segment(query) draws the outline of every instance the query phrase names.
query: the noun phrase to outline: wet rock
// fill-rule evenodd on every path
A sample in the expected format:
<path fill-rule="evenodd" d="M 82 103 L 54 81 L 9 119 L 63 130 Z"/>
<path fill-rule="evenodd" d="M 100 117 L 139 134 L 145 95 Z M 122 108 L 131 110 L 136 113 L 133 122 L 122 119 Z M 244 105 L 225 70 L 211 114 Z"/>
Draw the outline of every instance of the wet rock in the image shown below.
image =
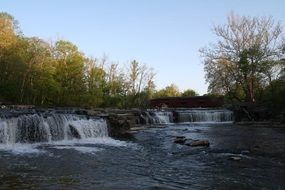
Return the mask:
<path fill-rule="evenodd" d="M 75 127 L 71 125 L 69 125 L 70 130 L 73 137 L 79 139 L 81 139 L 81 137 L 79 133 Z"/>
<path fill-rule="evenodd" d="M 9 108 L 18 109 L 22 109 L 22 110 L 26 109 L 30 109 L 35 108 L 35 105 L 9 105 Z"/>
<path fill-rule="evenodd" d="M 195 140 L 188 138 L 187 138 L 184 136 L 177 136 L 174 141 L 174 143 L 181 144 L 183 145 L 195 147 L 200 146 L 208 147 L 210 145 L 209 141 L 205 140 Z"/>
<path fill-rule="evenodd" d="M 75 112 L 73 113 L 80 115 L 88 115 L 88 112 L 86 110 L 78 109 L 73 111 Z"/>
<path fill-rule="evenodd" d="M 93 110 L 89 109 L 91 110 L 87 110 L 87 114 L 90 116 L 97 116 L 102 117 L 100 116 L 105 114 L 104 113 L 102 110 Z"/>
<path fill-rule="evenodd" d="M 179 121 L 179 113 L 177 111 L 173 111 L 173 122 L 178 123 Z"/>
<path fill-rule="evenodd" d="M 250 151 L 248 150 L 244 150 L 240 152 L 242 153 L 241 154 L 247 155 L 245 154 L 250 154 Z"/>
<path fill-rule="evenodd" d="M 237 156 L 233 156 L 229 157 L 229 160 L 236 161 L 240 161 L 241 159 L 241 157 Z"/>
<path fill-rule="evenodd" d="M 211 145 L 210 144 L 209 141 L 205 140 L 195 140 L 189 143 L 187 143 L 184 145 L 195 147 L 199 146 L 203 146 L 207 147 Z"/>
<path fill-rule="evenodd" d="M 253 152 L 257 152 L 261 151 L 261 147 L 259 145 L 255 145 L 253 146 L 249 149 Z"/>
<path fill-rule="evenodd" d="M 131 124 L 129 122 L 128 118 L 125 117 L 121 115 L 117 114 L 110 114 L 108 118 L 108 126 L 109 135 L 113 137 L 118 137 L 126 133 L 130 130 L 131 126 Z"/>
<path fill-rule="evenodd" d="M 180 144 L 184 144 L 186 141 L 187 140 L 185 136 L 177 136 L 174 141 L 175 143 Z"/>
<path fill-rule="evenodd" d="M 254 148 L 255 149 L 259 149 L 262 148 L 258 145 L 254 145 L 253 149 Z"/>

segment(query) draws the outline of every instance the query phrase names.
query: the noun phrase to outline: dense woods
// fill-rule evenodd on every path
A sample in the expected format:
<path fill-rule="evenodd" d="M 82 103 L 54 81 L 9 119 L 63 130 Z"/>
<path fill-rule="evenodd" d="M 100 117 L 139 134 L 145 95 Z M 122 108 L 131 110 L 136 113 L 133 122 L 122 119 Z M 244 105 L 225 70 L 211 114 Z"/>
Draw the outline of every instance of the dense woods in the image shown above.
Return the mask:
<path fill-rule="evenodd" d="M 22 33 L 16 20 L 10 15 L 6 13 L 0 13 L 0 102 L 16 104 L 31 104 L 41 106 L 74 106 L 97 107 L 116 107 L 120 108 L 135 107 L 147 107 L 149 99 L 153 97 L 176 96 L 182 95 L 174 84 L 158 91 L 156 90 L 155 81 L 155 73 L 153 69 L 134 60 L 121 68 L 119 64 L 108 61 L 106 57 L 98 58 L 93 58 L 85 56 L 78 48 L 75 44 L 65 40 L 59 40 L 53 43 L 50 43 L 37 37 L 25 37 Z M 188 95 L 198 94 L 192 90 L 187 90 Z"/>

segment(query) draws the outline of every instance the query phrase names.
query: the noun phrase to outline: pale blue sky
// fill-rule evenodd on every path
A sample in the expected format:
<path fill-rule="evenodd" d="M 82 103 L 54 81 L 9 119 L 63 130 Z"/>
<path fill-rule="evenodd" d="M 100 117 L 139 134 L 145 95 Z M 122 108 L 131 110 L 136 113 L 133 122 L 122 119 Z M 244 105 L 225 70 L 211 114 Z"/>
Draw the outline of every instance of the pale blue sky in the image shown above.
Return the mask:
<path fill-rule="evenodd" d="M 21 29 L 26 36 L 37 36 L 47 40 L 65 39 L 70 41 L 77 45 L 79 49 L 89 56 L 101 57 L 104 53 L 108 56 L 109 60 L 118 62 L 122 65 L 133 59 L 146 64 L 150 67 L 153 67 L 156 73 L 156 82 L 158 89 L 173 83 L 177 84 L 181 90 L 189 88 L 193 89 L 202 94 L 206 93 L 207 87 L 204 77 L 203 65 L 198 50 L 209 43 L 215 41 L 215 37 L 211 31 L 213 24 L 225 24 L 227 15 L 232 11 L 240 15 L 261 16 L 272 16 L 277 21 L 281 21 L 284 27 L 285 21 L 285 1 L 281 0 L 193 0 L 103 0 L 15 0 L 1 0 L 0 5 L 0 10 L 11 14 L 19 21 Z"/>

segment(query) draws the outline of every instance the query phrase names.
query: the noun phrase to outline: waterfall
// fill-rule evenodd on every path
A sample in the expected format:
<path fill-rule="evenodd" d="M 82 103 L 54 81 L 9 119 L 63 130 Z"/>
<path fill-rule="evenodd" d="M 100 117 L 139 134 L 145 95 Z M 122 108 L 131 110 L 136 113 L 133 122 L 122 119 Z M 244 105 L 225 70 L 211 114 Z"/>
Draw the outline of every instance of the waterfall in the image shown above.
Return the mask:
<path fill-rule="evenodd" d="M 233 120 L 233 112 L 229 110 L 225 109 L 201 109 L 203 108 L 197 109 L 178 109 L 171 111 L 164 111 L 150 110 L 145 112 L 141 115 L 141 119 L 143 120 L 142 124 L 167 124 L 175 122 L 175 123 L 196 122 L 232 122 Z"/>
<path fill-rule="evenodd" d="M 172 112 L 168 112 L 156 111 L 158 112 L 154 112 L 154 117 L 158 123 L 163 124 L 172 123 L 173 121 L 173 116 Z"/>
<path fill-rule="evenodd" d="M 165 124 L 172 123 L 173 121 L 173 116 L 172 112 L 164 111 L 145 111 L 141 116 L 145 124 Z"/>
<path fill-rule="evenodd" d="M 180 122 L 229 122 L 233 121 L 233 115 L 232 111 L 224 109 L 190 109 L 188 110 L 180 110 L 176 111 L 177 117 L 177 121 Z"/>
<path fill-rule="evenodd" d="M 100 137 L 107 137 L 108 133 L 106 121 L 104 119 L 96 118 L 89 118 L 85 115 L 81 115 L 62 113 L 35 113 L 25 114 L 26 113 L 13 116 L 13 114 L 0 116 L 0 143 L 3 144 L 28 143 L 45 142 L 50 142 L 75 139 L 84 139 Z M 233 114 L 231 111 L 224 109 L 189 109 L 185 110 L 179 109 L 181 110 L 167 111 L 162 111 L 150 110 L 146 111 L 141 114 L 142 124 L 166 124 L 176 122 L 229 122 L 233 121 Z"/>
<path fill-rule="evenodd" d="M 47 142 L 65 140 L 70 140 L 76 138 L 84 139 L 89 138 L 104 137 L 108 136 L 108 133 L 106 121 L 102 119 L 90 119 L 85 116 L 81 115 L 65 114 L 51 114 L 46 116 L 39 114 L 29 114 L 25 115 L 21 115 L 17 117 L 7 118 L 0 118 L 0 143 L 7 144 L 24 143 Z"/>

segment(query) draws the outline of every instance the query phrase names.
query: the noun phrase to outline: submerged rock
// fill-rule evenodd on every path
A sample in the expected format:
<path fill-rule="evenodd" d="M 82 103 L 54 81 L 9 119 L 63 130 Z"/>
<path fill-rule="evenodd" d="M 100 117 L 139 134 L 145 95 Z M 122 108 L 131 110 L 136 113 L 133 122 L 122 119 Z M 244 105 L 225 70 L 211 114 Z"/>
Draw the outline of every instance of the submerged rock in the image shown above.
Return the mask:
<path fill-rule="evenodd" d="M 206 147 L 210 146 L 210 145 L 209 141 L 205 140 L 195 140 L 190 143 L 186 143 L 185 145 L 194 147 L 199 146 L 206 146 Z"/>
<path fill-rule="evenodd" d="M 228 160 L 239 161 L 241 160 L 241 157 L 237 156 L 232 156 L 228 158 L 230 159 Z"/>
<path fill-rule="evenodd" d="M 210 145 L 209 141 L 205 140 L 197 140 L 189 139 L 188 137 L 188 139 L 184 136 L 177 136 L 174 141 L 174 143 L 181 144 L 183 145 L 195 147 L 200 146 L 208 147 Z"/>

